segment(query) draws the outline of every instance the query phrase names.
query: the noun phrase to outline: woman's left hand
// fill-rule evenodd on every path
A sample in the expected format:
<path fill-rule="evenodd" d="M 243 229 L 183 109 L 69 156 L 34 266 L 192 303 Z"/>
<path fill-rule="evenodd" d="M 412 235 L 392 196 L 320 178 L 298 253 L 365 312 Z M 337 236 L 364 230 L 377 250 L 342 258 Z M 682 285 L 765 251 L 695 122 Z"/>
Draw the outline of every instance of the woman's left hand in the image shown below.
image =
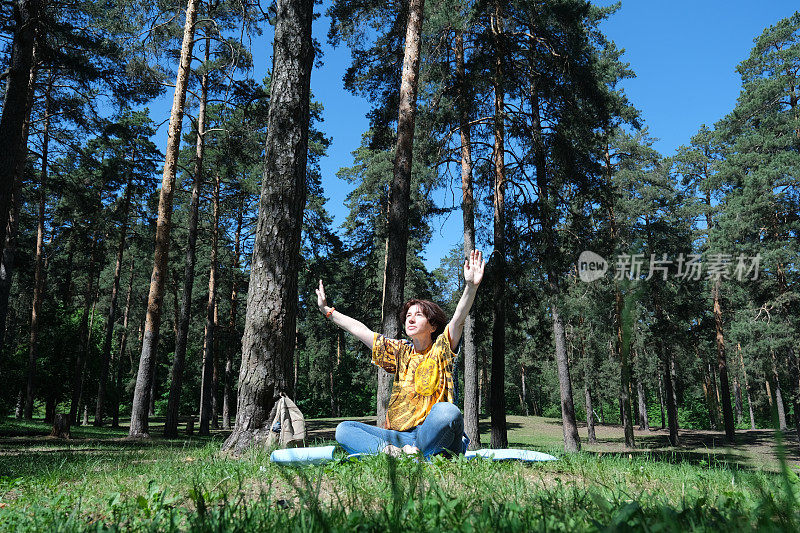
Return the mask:
<path fill-rule="evenodd" d="M 483 278 L 485 267 L 485 263 L 482 256 L 482 252 L 474 249 L 470 254 L 469 258 L 465 260 L 464 269 L 464 274 L 465 282 L 473 285 L 476 287 L 480 284 Z"/>

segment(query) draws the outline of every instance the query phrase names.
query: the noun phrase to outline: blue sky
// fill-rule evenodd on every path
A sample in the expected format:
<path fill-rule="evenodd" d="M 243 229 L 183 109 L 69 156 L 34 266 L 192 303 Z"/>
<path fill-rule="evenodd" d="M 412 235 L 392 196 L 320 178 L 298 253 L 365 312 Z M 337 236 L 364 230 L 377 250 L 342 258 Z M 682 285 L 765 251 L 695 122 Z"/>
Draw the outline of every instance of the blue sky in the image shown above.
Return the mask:
<path fill-rule="evenodd" d="M 686 143 L 702 124 L 711 125 L 734 107 L 740 88 L 740 79 L 735 70 L 737 64 L 748 56 L 754 40 L 767 27 L 794 13 L 799 4 L 786 0 L 767 0 L 760 2 L 737 0 L 650 0 L 622 1 L 622 8 L 600 27 L 607 37 L 626 51 L 623 57 L 638 76 L 623 85 L 631 102 L 640 110 L 651 135 L 659 139 L 655 146 L 663 155 L 671 155 L 678 146 Z M 314 37 L 323 44 L 322 66 L 312 73 L 313 97 L 325 107 L 323 130 L 333 141 L 327 157 L 321 161 L 323 180 L 328 209 L 334 217 L 336 227 L 342 223 L 347 213 L 344 202 L 352 186 L 336 177 L 338 169 L 352 164 L 352 155 L 369 123 L 365 117 L 370 103 L 342 89 L 342 76 L 350 62 L 350 53 L 343 45 L 334 50 L 327 43 L 328 20 L 324 15 L 327 1 L 316 9 L 323 14 L 314 24 Z M 432 241 L 425 253 L 425 262 L 429 269 L 437 267 L 442 257 L 462 239 L 460 214 L 453 214 L 448 220 L 434 220 Z M 271 65 L 272 31 L 267 31 L 254 44 L 255 78 L 261 80 Z M 452 191 L 436 192 L 435 200 L 442 204 L 452 201 Z M 166 128 L 164 124 L 159 147 L 165 146 Z M 172 96 L 171 92 L 164 107 L 168 114 Z M 608 6 L 614 2 L 603 0 L 594 3 Z M 154 116 L 161 111 L 161 105 L 154 105 Z"/>

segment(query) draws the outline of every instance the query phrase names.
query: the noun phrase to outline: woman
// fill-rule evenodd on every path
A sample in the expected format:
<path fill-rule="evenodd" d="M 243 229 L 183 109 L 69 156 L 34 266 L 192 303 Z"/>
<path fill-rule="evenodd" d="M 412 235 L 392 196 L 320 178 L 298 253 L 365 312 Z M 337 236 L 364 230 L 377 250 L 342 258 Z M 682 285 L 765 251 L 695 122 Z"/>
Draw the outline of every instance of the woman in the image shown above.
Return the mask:
<path fill-rule="evenodd" d="M 450 323 L 446 323 L 446 316 L 439 306 L 431 301 L 412 299 L 402 307 L 406 333 L 411 342 L 389 339 L 372 331 L 361 322 L 345 315 L 328 306 L 322 280 L 316 292 L 320 311 L 335 324 L 358 338 L 372 350 L 372 363 L 395 375 L 386 420 L 386 429 L 357 422 L 343 422 L 336 428 L 336 440 L 350 453 L 371 453 L 384 452 L 392 455 L 421 453 L 426 457 L 439 453 L 462 453 L 463 415 L 453 403 L 452 363 L 455 356 L 453 351 L 460 339 L 465 321 L 483 277 L 485 265 L 480 251 L 472 251 L 464 266 L 465 288 Z"/>

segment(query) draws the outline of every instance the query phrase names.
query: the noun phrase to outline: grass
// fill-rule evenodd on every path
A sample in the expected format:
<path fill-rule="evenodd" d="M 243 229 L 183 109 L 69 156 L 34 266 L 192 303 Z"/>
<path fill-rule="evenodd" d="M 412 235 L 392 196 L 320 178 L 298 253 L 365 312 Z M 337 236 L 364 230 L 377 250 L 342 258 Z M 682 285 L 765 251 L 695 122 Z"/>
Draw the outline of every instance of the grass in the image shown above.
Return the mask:
<path fill-rule="evenodd" d="M 409 459 L 394 460 L 381 456 L 360 461 L 296 469 L 281 468 L 269 463 L 266 451 L 257 449 L 238 461 L 219 455 L 222 433 L 210 437 L 134 442 L 123 439 L 127 431 L 102 428 L 75 428 L 70 442 L 46 437 L 49 428 L 41 423 L 7 421 L 0 425 L 0 531 L 257 531 L 261 530 L 298 531 L 518 531 L 541 530 L 574 531 L 797 530 L 800 526 L 799 500 L 800 481 L 789 443 L 789 461 L 780 461 L 780 445 L 752 453 L 736 448 L 694 447 L 709 436 L 685 431 L 686 449 L 664 449 L 658 433 L 636 435 L 646 450 L 624 450 L 612 428 L 601 428 L 598 448 L 567 456 L 561 452 L 558 420 L 509 416 L 509 440 L 512 446 L 532 448 L 562 456 L 553 463 L 523 464 L 458 459 L 416 463 Z M 310 433 L 318 445 L 325 442 L 338 420 L 312 421 Z"/>

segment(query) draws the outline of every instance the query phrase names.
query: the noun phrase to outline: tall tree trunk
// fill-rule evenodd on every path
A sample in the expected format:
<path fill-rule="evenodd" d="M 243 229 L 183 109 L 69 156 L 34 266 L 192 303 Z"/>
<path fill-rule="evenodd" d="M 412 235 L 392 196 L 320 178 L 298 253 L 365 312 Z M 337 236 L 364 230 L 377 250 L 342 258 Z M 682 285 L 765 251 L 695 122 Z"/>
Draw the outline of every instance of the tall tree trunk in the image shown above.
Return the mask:
<path fill-rule="evenodd" d="M 8 311 L 8 304 L 13 277 L 19 219 L 22 201 L 22 187 L 26 168 L 28 152 L 28 140 L 30 128 L 30 115 L 35 93 L 35 85 L 37 74 L 36 46 L 34 46 L 31 63 L 25 107 L 26 111 L 24 118 L 20 140 L 18 147 L 19 153 L 17 157 L 12 196 L 9 206 L 9 216 L 6 228 L 5 241 L 0 258 L 0 351 L 5 345 L 5 336 Z"/>
<path fill-rule="evenodd" d="M 587 354 L 585 348 L 585 343 L 582 333 L 580 337 L 582 359 L 584 362 L 584 381 L 585 403 L 587 426 L 587 436 L 589 444 L 595 444 L 597 441 L 595 431 L 595 426 L 594 411 L 592 402 L 590 376 L 590 368 Z"/>
<path fill-rule="evenodd" d="M 205 69 L 201 78 L 201 87 L 197 121 L 197 130 L 193 181 L 190 205 L 188 228 L 188 238 L 184 270 L 183 287 L 179 319 L 176 325 L 177 330 L 175 351 L 170 376 L 170 387 L 164 431 L 164 437 L 173 438 L 178 436 L 177 430 L 180 406 L 180 399 L 184 370 L 191 310 L 196 259 L 196 245 L 198 230 L 198 215 L 201 189 L 204 176 L 205 118 L 208 95 L 208 73 Z M 210 40 L 206 35 L 204 62 L 208 63 L 210 55 Z"/>
<path fill-rule="evenodd" d="M 480 416 L 484 411 L 484 407 L 490 404 L 490 395 L 491 393 L 489 385 L 488 372 L 488 365 L 486 359 L 486 351 L 482 351 L 480 357 L 481 360 L 480 367 L 479 396 L 478 415 Z"/>
<path fill-rule="evenodd" d="M 718 385 L 717 366 L 713 362 L 709 364 L 709 371 L 710 377 L 711 389 L 713 393 L 713 397 L 715 402 L 717 419 L 721 421 L 723 417 L 721 403 L 720 386 Z M 724 427 L 724 421 L 723 424 Z"/>
<path fill-rule="evenodd" d="M 129 436 L 133 438 L 149 438 L 149 428 L 148 411 L 153 375 L 152 371 L 157 350 L 165 280 L 167 274 L 172 210 L 175 178 L 176 174 L 186 92 L 191 64 L 195 25 L 199 0 L 188 0 L 181 53 L 170 119 L 168 138 L 159 202 L 154 257 L 154 266 L 152 271 L 144 333 L 132 408 Z"/>
<path fill-rule="evenodd" d="M 96 243 L 99 239 L 91 238 L 90 262 L 87 271 L 87 284 L 79 329 L 81 342 L 76 359 L 71 382 L 71 398 L 69 416 L 69 422 L 71 426 L 76 423 L 80 408 L 83 389 L 84 373 L 90 347 L 91 328 L 90 322 L 93 318 L 93 313 L 95 294 Z"/>
<path fill-rule="evenodd" d="M 672 352 L 666 349 L 666 336 L 669 331 L 669 323 L 661 303 L 661 295 L 660 286 L 654 277 L 652 288 L 652 296 L 655 318 L 657 335 L 663 336 L 660 346 L 660 357 L 664 370 L 663 382 L 667 416 L 667 424 L 669 428 L 669 441 L 672 446 L 679 446 L 677 411 L 677 400 L 675 390 L 675 384 L 673 380 L 674 358 Z M 654 249 L 652 245 L 653 239 L 649 219 L 646 217 L 647 241 L 648 250 L 652 254 Z M 606 149 L 606 157 L 608 162 L 608 149 Z"/>
<path fill-rule="evenodd" d="M 742 368 L 745 386 L 746 395 L 749 411 L 751 431 L 756 429 L 754 413 L 749 384 L 749 380 L 747 370 L 744 363 L 741 346 L 738 342 L 737 345 L 737 349 L 739 356 L 739 360 Z"/>
<path fill-rule="evenodd" d="M 772 367 L 771 367 L 774 383 L 774 390 L 778 427 L 780 431 L 785 432 L 787 431 L 787 425 L 785 407 L 782 395 L 782 391 L 776 358 L 774 350 L 770 349 Z"/>
<path fill-rule="evenodd" d="M 737 425 L 741 425 L 743 421 L 743 401 L 742 396 L 741 389 L 738 376 L 738 372 L 735 372 L 733 376 L 734 392 L 735 405 L 736 423 Z"/>
<path fill-rule="evenodd" d="M 726 437 L 726 441 L 732 445 L 735 441 L 735 426 L 731 404 L 730 386 L 729 382 L 724 342 L 722 314 L 720 298 L 720 280 L 718 277 L 714 282 L 712 291 L 713 303 L 713 310 L 715 322 L 717 354 L 717 364 L 720 383 L 720 392 L 724 426 Z"/>
<path fill-rule="evenodd" d="M 46 397 L 45 412 L 44 424 L 52 424 L 54 420 L 56 407 L 56 396 L 53 392 L 49 392 Z"/>
<path fill-rule="evenodd" d="M 703 380 L 703 384 L 702 384 L 704 395 L 706 400 L 707 408 L 709 412 L 710 424 L 712 430 L 718 430 L 718 423 L 716 397 L 713 392 L 714 387 L 713 387 L 710 369 L 710 365 L 703 364 L 702 366 Z M 696 354 L 698 350 L 696 346 Z"/>
<path fill-rule="evenodd" d="M 13 31 L 10 59 L 7 72 L 7 79 L 0 122 L 0 245 L 4 246 L 6 237 L 6 227 L 12 203 L 11 199 L 21 152 L 19 148 L 22 141 L 25 118 L 29 114 L 28 97 L 31 69 L 33 65 L 34 48 L 39 17 L 46 0 L 15 0 L 12 7 Z"/>
<path fill-rule="evenodd" d="M 406 259 L 408 244 L 408 211 L 410 200 L 411 177 L 418 80 L 424 7 L 424 0 L 410 0 L 409 7 L 399 101 L 399 113 L 393 175 L 389 196 L 386 260 L 382 309 L 382 333 L 390 338 L 398 338 L 403 328 L 399 315 L 402 306 L 406 272 Z M 380 427 L 385 427 L 387 411 L 393 376 L 378 367 L 377 409 L 376 418 Z"/>
<path fill-rule="evenodd" d="M 630 369 L 629 358 L 631 339 L 630 325 L 626 326 L 623 322 L 627 319 L 623 316 L 623 305 L 628 306 L 628 303 L 623 304 L 622 300 L 622 296 L 619 289 L 615 283 L 615 315 L 619 321 L 617 324 L 617 352 L 619 356 L 620 370 L 620 382 L 619 397 L 620 413 L 624 432 L 625 446 L 631 448 L 635 447 L 631 407 L 630 382 Z M 629 313 L 632 311 L 628 310 L 625 312 Z"/>
<path fill-rule="evenodd" d="M 526 382 L 525 368 L 523 364 L 520 364 L 521 390 L 520 394 L 521 408 L 525 415 L 525 416 L 529 416 L 529 412 L 527 399 Z"/>
<path fill-rule="evenodd" d="M 233 262 L 231 270 L 232 279 L 231 283 L 232 287 L 230 301 L 230 311 L 228 329 L 228 345 L 225 351 L 226 355 L 222 416 L 223 420 L 223 429 L 227 430 L 231 429 L 231 400 L 233 376 L 233 359 L 236 346 L 241 344 L 235 334 L 238 303 L 238 285 L 240 262 L 240 243 L 243 218 L 243 194 L 237 209 L 237 220 L 234 241 L 234 247 Z"/>
<path fill-rule="evenodd" d="M 155 400 L 157 393 L 158 376 L 157 373 L 157 358 L 153 357 L 151 360 L 151 368 L 150 372 L 152 377 L 150 384 L 149 401 L 147 408 L 148 417 L 151 417 L 155 416 Z"/>
<path fill-rule="evenodd" d="M 667 351 L 665 346 L 661 344 L 662 360 L 664 363 L 664 380 L 667 409 L 667 418 L 669 430 L 669 441 L 672 446 L 678 446 L 680 442 L 678 433 L 677 410 L 677 401 L 675 391 L 675 384 L 673 380 L 673 371 L 674 361 L 672 353 Z"/>
<path fill-rule="evenodd" d="M 25 402 L 25 390 L 23 386 L 19 390 L 17 394 L 17 398 L 15 410 L 15 419 L 20 420 L 23 418 Z"/>
<path fill-rule="evenodd" d="M 663 373 L 659 371 L 659 391 L 658 389 L 659 396 L 659 400 L 661 420 L 661 430 L 665 429 L 666 425 L 665 418 L 665 405 L 664 396 L 663 377 Z"/>
<path fill-rule="evenodd" d="M 26 394 L 24 417 L 28 420 L 32 419 L 34 398 L 35 394 L 36 358 L 38 354 L 38 341 L 39 319 L 44 291 L 44 233 L 46 194 L 46 186 L 48 171 L 48 157 L 50 126 L 51 91 L 53 86 L 54 74 L 50 70 L 47 89 L 43 133 L 39 190 L 38 213 L 34 284 L 34 289 L 30 327 L 30 336 Z"/>
<path fill-rule="evenodd" d="M 492 83 L 494 92 L 494 144 L 492 158 L 494 166 L 494 250 L 492 255 L 494 262 L 492 350 L 491 373 L 491 399 L 490 403 L 491 421 L 491 448 L 508 448 L 505 403 L 505 329 L 506 319 L 505 298 L 506 268 L 505 224 L 505 190 L 506 186 L 504 160 L 505 145 L 504 134 L 504 95 L 502 47 L 501 39 L 502 10 L 500 2 L 495 2 L 491 21 L 494 50 L 494 70 Z"/>
<path fill-rule="evenodd" d="M 211 393 L 212 400 L 211 419 L 211 427 L 214 429 L 219 429 L 219 404 L 218 400 L 219 380 L 219 359 L 218 355 L 220 342 L 217 333 L 219 330 L 219 303 L 215 296 L 213 328 L 214 328 L 213 348 L 212 353 L 213 369 Z"/>
<path fill-rule="evenodd" d="M 637 376 L 636 382 L 637 384 L 638 406 L 640 423 L 638 428 L 641 430 L 650 430 L 649 419 L 647 411 L 647 405 L 645 392 L 643 382 L 641 378 Z"/>
<path fill-rule="evenodd" d="M 119 412 L 123 394 L 123 362 L 127 346 L 129 313 L 131 305 L 131 298 L 133 283 L 134 265 L 134 261 L 131 260 L 125 306 L 123 314 L 123 322 L 118 351 L 116 358 L 116 381 L 114 389 L 112 416 L 112 427 L 116 428 L 119 427 Z"/>
<path fill-rule="evenodd" d="M 628 358 L 629 346 L 624 343 L 625 336 L 623 320 L 623 297 L 617 281 L 614 279 L 614 319 L 615 337 L 611 345 L 612 357 L 618 361 L 620 372 L 620 381 L 618 393 L 618 403 L 626 447 L 635 447 L 631 415 L 630 380 L 630 367 Z M 609 203 L 607 208 L 608 214 L 610 235 L 612 244 L 616 246 L 620 245 L 615 212 L 613 203 Z M 611 160 L 611 153 L 607 141 L 604 151 L 604 164 L 607 183 L 611 184 L 613 180 L 613 168 Z M 647 223 L 648 233 L 649 237 L 649 223 Z M 630 333 L 627 340 L 630 341 Z M 607 132 L 607 137 L 611 135 Z"/>
<path fill-rule="evenodd" d="M 770 410 L 771 412 L 774 407 L 773 395 L 768 377 L 765 381 L 766 394 Z"/>
<path fill-rule="evenodd" d="M 555 240 L 556 224 L 554 202 L 556 195 L 555 191 L 551 191 L 550 177 L 547 170 L 546 150 L 541 122 L 541 111 L 537 81 L 534 79 L 531 84 L 532 139 L 534 148 L 534 162 L 539 199 L 540 220 L 545 246 L 544 254 L 541 260 L 544 264 L 547 279 L 546 294 L 551 311 L 561 403 L 562 424 L 565 452 L 580 451 L 580 439 L 578 434 L 568 356 L 566 352 L 566 341 L 563 324 L 560 317 L 559 302 L 560 295 L 559 276 L 554 263 L 558 249 Z M 499 7 L 497 11 L 499 17 Z"/>
<path fill-rule="evenodd" d="M 223 450 L 239 455 L 251 445 L 262 441 L 270 432 L 268 415 L 280 393 L 292 395 L 291 370 L 295 340 L 300 242 L 302 219 L 306 196 L 306 169 L 308 145 L 310 82 L 314 53 L 311 34 L 314 0 L 277 0 L 272 82 L 265 152 L 265 169 L 261 192 L 249 287 L 237 407 L 236 425 L 223 446 Z"/>
<path fill-rule="evenodd" d="M 475 247 L 474 208 L 474 199 L 473 195 L 471 135 L 469 123 L 469 87 L 465 70 L 463 31 L 458 31 L 456 35 L 456 71 L 458 98 L 459 126 L 461 149 L 462 204 L 464 253 L 467 258 Z M 465 320 L 462 341 L 464 368 L 464 430 L 470 441 L 470 449 L 475 450 L 481 447 L 479 426 L 480 404 L 478 382 L 478 370 L 474 328 L 474 318 L 471 311 Z"/>
<path fill-rule="evenodd" d="M 216 320 L 215 319 L 216 311 L 217 273 L 217 248 L 218 242 L 220 179 L 219 173 L 214 173 L 212 236 L 208 295 L 205 318 L 205 331 L 203 349 L 203 357 L 201 379 L 201 392 L 199 428 L 199 436 L 209 435 L 212 416 L 214 391 L 212 385 L 215 364 L 214 341 Z"/>
<path fill-rule="evenodd" d="M 112 284 L 111 299 L 106 320 L 102 353 L 101 358 L 101 363 L 94 423 L 95 426 L 102 426 L 104 422 L 104 415 L 106 388 L 111 357 L 111 346 L 117 311 L 117 302 L 120 283 L 122 263 L 127 233 L 129 207 L 131 196 L 131 177 L 129 173 L 122 207 L 122 223 L 120 229 L 120 237 L 117 251 L 114 275 Z"/>

